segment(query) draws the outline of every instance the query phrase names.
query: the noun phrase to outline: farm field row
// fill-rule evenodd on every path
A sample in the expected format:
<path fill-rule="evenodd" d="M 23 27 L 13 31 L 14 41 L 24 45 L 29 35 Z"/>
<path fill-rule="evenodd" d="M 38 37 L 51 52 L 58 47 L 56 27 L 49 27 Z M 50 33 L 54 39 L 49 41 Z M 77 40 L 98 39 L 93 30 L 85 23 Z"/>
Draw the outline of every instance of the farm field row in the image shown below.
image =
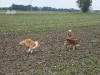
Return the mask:
<path fill-rule="evenodd" d="M 2 74 L 7 75 L 100 75 L 100 13 L 79 13 L 55 12 L 19 12 L 15 15 L 6 15 L 2 12 L 1 14 L 0 12 L 0 75 Z M 27 53 L 27 48 L 24 47 L 19 45 L 19 42 L 25 39 L 28 38 L 35 40 L 39 40 L 43 42 L 43 45 L 34 50 L 33 54 Z M 67 36 L 67 33 L 70 28 L 72 30 L 74 34 L 74 38 L 76 38 L 80 40 L 80 44 L 81 46 L 77 48 L 79 49 L 73 50 L 69 45 L 67 49 L 63 44 Z"/>

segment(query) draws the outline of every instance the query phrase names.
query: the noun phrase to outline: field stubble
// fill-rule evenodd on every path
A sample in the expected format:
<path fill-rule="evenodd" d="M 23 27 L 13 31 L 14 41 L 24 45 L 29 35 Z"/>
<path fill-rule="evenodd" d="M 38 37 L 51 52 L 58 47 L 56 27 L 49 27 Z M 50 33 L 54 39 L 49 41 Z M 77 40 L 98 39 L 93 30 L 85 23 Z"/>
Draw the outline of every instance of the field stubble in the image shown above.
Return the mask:
<path fill-rule="evenodd" d="M 85 14 L 79 13 L 59 13 L 55 12 L 57 13 L 41 13 L 26 14 L 6 15 L 0 15 L 2 18 L 0 21 L 0 74 L 15 75 L 99 75 L 100 73 L 100 21 L 99 23 L 100 16 L 97 14 L 92 13 L 94 14 L 89 13 Z M 63 43 L 67 35 L 67 31 L 70 29 L 72 29 L 75 38 L 79 38 L 81 40 L 80 45 L 81 45 L 77 50 L 73 50 L 69 48 L 66 49 Z M 43 45 L 38 48 L 34 50 L 33 54 L 29 54 L 25 51 L 27 50 L 24 46 L 20 46 L 19 43 L 21 41 L 27 38 L 30 38 L 34 40 L 38 40 L 43 41 Z"/>

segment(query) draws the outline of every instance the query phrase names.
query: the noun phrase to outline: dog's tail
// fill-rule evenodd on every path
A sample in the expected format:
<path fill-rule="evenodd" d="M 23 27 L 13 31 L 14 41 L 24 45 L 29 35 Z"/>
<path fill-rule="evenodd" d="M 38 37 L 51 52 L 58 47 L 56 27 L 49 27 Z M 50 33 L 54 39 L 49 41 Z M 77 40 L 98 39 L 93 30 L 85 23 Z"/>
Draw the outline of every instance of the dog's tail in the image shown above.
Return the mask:
<path fill-rule="evenodd" d="M 71 39 L 73 35 L 72 30 L 69 30 L 67 34 L 67 38 L 70 39 Z"/>
<path fill-rule="evenodd" d="M 22 41 L 18 44 L 23 45 L 25 43 L 25 39 L 24 41 Z"/>
<path fill-rule="evenodd" d="M 69 32 L 72 32 L 72 30 L 69 30 Z"/>

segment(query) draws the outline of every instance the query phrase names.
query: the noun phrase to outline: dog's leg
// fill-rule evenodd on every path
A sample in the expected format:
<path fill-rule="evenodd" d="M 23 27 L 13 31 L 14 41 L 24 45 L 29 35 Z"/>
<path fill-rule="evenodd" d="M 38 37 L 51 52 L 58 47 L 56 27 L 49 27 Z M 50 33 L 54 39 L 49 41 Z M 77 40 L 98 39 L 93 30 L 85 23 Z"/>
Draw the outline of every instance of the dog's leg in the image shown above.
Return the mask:
<path fill-rule="evenodd" d="M 31 53 L 33 53 L 33 50 L 31 50 Z"/>
<path fill-rule="evenodd" d="M 75 50 L 75 46 L 73 46 L 73 50 Z"/>
<path fill-rule="evenodd" d="M 27 52 L 29 53 L 31 51 L 30 48 L 29 48 Z"/>

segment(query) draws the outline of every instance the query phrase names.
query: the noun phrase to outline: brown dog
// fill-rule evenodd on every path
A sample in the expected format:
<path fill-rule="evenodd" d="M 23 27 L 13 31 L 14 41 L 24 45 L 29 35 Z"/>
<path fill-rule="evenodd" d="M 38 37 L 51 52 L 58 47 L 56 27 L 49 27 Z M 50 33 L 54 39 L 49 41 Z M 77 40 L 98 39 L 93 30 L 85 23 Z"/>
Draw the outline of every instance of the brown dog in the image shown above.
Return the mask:
<path fill-rule="evenodd" d="M 29 52 L 31 52 L 32 54 L 33 50 L 34 49 L 41 45 L 43 43 L 39 41 L 34 41 L 31 39 L 26 39 L 22 41 L 18 44 L 24 45 L 29 48 L 28 51 Z"/>
<path fill-rule="evenodd" d="M 67 45 L 72 45 L 73 47 L 73 49 L 74 51 L 77 46 L 81 46 L 79 44 L 80 41 L 77 39 L 66 39 L 64 42 L 64 44 L 67 48 Z"/>

